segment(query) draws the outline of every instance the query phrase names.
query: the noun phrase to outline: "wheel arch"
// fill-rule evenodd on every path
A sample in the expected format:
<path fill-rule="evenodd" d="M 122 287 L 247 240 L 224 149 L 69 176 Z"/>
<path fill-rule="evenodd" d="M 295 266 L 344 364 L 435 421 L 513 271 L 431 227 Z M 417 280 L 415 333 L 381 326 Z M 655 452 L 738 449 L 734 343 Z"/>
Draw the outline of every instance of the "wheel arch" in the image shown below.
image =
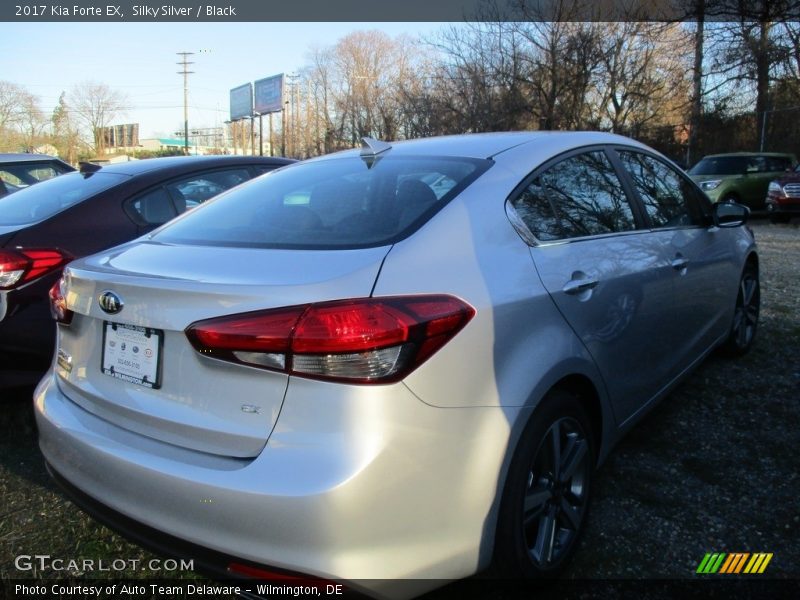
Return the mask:
<path fill-rule="evenodd" d="M 745 268 L 750 266 L 755 267 L 756 273 L 760 274 L 759 258 L 757 252 L 753 249 L 747 256 L 745 260 Z"/>
<path fill-rule="evenodd" d="M 604 412 L 599 393 L 593 382 L 586 376 L 582 374 L 572 374 L 563 378 L 548 390 L 548 394 L 553 390 L 563 390 L 575 396 L 589 417 L 591 423 L 593 440 L 595 445 L 597 465 L 600 463 L 601 449 L 608 434 L 604 429 L 604 423 L 608 416 Z M 530 418 L 535 416 L 533 412 Z"/>

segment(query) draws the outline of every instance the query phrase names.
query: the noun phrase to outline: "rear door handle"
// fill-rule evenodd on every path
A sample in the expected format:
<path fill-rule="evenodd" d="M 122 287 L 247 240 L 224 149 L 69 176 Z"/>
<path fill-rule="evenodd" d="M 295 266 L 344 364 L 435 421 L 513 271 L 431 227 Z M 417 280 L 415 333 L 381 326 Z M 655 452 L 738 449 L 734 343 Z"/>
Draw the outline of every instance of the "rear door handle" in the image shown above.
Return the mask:
<path fill-rule="evenodd" d="M 576 295 L 596 287 L 599 283 L 597 279 L 589 277 L 590 278 L 577 279 L 573 279 L 569 281 L 563 286 L 562 291 L 567 294 Z"/>

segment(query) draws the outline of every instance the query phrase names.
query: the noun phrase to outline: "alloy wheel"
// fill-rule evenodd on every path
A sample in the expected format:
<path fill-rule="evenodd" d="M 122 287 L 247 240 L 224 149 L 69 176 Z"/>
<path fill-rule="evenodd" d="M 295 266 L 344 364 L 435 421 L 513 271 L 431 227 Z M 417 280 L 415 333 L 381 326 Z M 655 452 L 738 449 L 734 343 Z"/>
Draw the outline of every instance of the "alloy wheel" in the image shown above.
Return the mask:
<path fill-rule="evenodd" d="M 740 282 L 733 324 L 733 339 L 739 348 L 747 348 L 753 340 L 758 320 L 760 304 L 760 293 L 758 279 L 750 273 L 745 273 Z"/>
<path fill-rule="evenodd" d="M 570 417 L 562 417 L 555 421 L 546 432 L 536 452 L 527 475 L 527 485 L 524 497 L 522 522 L 524 542 L 530 558 L 541 570 L 555 567 L 567 553 L 577 538 L 588 503 L 588 481 L 591 467 L 589 443 L 578 421 Z"/>

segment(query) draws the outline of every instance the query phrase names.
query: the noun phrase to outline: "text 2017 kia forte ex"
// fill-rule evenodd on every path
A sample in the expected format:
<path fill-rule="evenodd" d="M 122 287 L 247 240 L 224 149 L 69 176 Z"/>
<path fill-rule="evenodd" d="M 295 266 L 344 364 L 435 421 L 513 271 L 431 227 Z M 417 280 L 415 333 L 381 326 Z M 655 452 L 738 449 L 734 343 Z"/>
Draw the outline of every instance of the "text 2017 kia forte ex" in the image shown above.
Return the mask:
<path fill-rule="evenodd" d="M 307 161 L 246 183 L 132 243 L 71 263 L 50 295 L 59 330 L 57 356 L 34 396 L 41 447 L 53 475 L 84 505 L 106 520 L 186 545 L 229 572 L 258 574 L 273 568 L 340 581 L 375 595 L 409 595 L 493 565 L 510 576 L 553 575 L 567 562 L 584 527 L 595 467 L 624 431 L 713 349 L 742 354 L 754 339 L 759 309 L 758 259 L 745 208 L 734 203 L 714 205 L 675 165 L 636 141 L 604 133 L 522 133 L 452 136 L 389 144 L 365 138 L 365 148 Z M 400 586 L 399 579 L 415 580 L 416 589 Z"/>

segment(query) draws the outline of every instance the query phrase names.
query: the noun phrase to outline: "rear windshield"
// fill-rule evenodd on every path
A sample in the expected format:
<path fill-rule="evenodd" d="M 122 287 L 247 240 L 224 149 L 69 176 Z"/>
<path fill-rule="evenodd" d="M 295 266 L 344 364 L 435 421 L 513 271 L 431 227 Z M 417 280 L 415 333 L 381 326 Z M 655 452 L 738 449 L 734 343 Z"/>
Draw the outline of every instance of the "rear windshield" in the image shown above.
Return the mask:
<path fill-rule="evenodd" d="M 70 171 L 71 169 L 58 163 L 40 162 L 25 162 L 21 163 L 0 165 L 0 177 L 6 184 L 10 184 L 18 188 L 22 188 L 43 181 L 50 179 L 60 174 Z"/>
<path fill-rule="evenodd" d="M 491 165 L 491 161 L 465 158 L 396 157 L 389 155 L 377 159 L 371 167 L 360 157 L 332 159 L 295 165 L 272 173 L 245 184 L 205 204 L 157 232 L 152 239 L 165 243 L 305 249 L 336 249 L 369 247 L 390 244 L 410 234 L 473 181 Z"/>
<path fill-rule="evenodd" d="M 0 225 L 22 225 L 42 221 L 88 198 L 129 178 L 128 176 L 110 173 L 99 172 L 86 175 L 76 172 L 62 175 L 18 191 L 0 199 Z"/>

